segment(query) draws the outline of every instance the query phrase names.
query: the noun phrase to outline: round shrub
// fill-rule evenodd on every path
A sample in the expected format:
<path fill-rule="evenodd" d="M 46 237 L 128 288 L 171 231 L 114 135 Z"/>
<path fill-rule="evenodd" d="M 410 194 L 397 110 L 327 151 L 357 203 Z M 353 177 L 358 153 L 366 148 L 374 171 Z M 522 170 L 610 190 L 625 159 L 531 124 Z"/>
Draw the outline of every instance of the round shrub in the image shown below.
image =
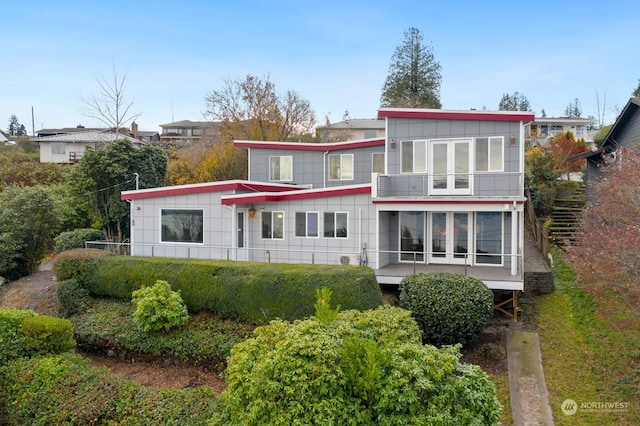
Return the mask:
<path fill-rule="evenodd" d="M 432 274 L 418 273 L 404 278 L 401 283 L 400 303 L 403 308 L 410 310 L 422 332 L 423 341 L 434 345 L 465 344 L 473 340 L 477 337 L 493 314 L 493 292 L 481 281 L 471 277 L 458 274 L 444 273 L 436 273 Z"/>
<path fill-rule="evenodd" d="M 496 424 L 502 409 L 495 395 L 495 386 L 479 367 L 460 363 L 460 353 L 457 345 L 440 349 L 421 343 L 420 333 L 409 311 L 398 308 L 386 307 L 374 310 L 341 312 L 331 321 L 323 321 L 315 317 L 291 323 L 278 319 L 255 330 L 253 337 L 238 344 L 232 349 L 226 373 L 228 388 L 220 397 L 220 413 L 212 420 L 215 425 L 240 424 L 278 425 L 291 424 L 334 424 L 338 425 L 373 424 L 393 425 L 408 424 Z"/>
<path fill-rule="evenodd" d="M 85 242 L 89 241 L 104 240 L 105 238 L 103 231 L 98 229 L 88 228 L 80 228 L 82 229 L 77 229 L 60 233 L 54 240 L 54 250 L 58 253 L 77 248 L 85 248 Z"/>
<path fill-rule="evenodd" d="M 59 282 L 56 291 L 58 299 L 62 308 L 63 313 L 66 318 L 84 313 L 89 306 L 91 300 L 88 291 L 81 285 L 77 279 L 73 278 Z"/>
<path fill-rule="evenodd" d="M 38 314 L 31 310 L 11 309 L 0 309 L 0 365 L 3 365 L 10 361 L 23 356 L 23 348 L 22 343 L 23 337 L 20 331 L 23 321 L 27 318 L 34 317 Z"/>
<path fill-rule="evenodd" d="M 55 354 L 66 352 L 75 348 L 75 344 L 73 327 L 70 321 L 65 319 L 47 316 L 36 316 L 23 319 L 20 331 L 23 338 L 22 342 L 24 353 L 29 356 Z"/>
<path fill-rule="evenodd" d="M 157 280 L 153 286 L 143 287 L 133 292 L 133 297 L 132 301 L 135 307 L 133 319 L 140 329 L 145 332 L 149 332 L 165 330 L 184 325 L 188 320 L 188 310 L 178 291 L 172 291 L 169 283 L 162 280 Z"/>

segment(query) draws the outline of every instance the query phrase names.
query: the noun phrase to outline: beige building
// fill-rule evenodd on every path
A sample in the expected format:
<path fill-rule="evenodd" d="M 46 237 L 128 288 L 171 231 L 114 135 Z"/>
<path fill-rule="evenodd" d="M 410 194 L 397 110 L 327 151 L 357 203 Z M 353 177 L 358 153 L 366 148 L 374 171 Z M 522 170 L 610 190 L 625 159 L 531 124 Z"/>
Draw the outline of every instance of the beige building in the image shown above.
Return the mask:
<path fill-rule="evenodd" d="M 212 121 L 200 121 L 180 120 L 182 121 L 173 122 L 160 125 L 162 132 L 160 136 L 160 143 L 164 145 L 179 146 L 189 145 L 203 143 L 206 145 L 211 145 L 218 141 L 219 135 L 220 123 Z"/>

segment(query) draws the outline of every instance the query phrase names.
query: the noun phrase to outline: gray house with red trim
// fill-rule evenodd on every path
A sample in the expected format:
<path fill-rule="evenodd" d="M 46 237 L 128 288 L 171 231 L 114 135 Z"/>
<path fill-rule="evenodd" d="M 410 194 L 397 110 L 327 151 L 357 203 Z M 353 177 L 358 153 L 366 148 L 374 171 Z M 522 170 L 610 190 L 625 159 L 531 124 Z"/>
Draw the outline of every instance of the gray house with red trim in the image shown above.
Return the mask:
<path fill-rule="evenodd" d="M 416 272 L 456 272 L 478 277 L 491 289 L 523 291 L 524 199 L 524 159 L 525 125 L 535 119 L 530 112 L 449 111 L 445 110 L 384 108 L 379 110 L 377 118 L 385 120 L 385 137 L 336 143 L 308 143 L 235 141 L 235 147 L 248 149 L 249 175 L 247 181 L 229 181 L 157 188 L 122 192 L 122 199 L 131 202 L 131 254 L 135 256 L 160 256 L 268 262 L 322 264 L 362 264 L 373 268 L 381 284 L 398 284 L 404 276 Z"/>

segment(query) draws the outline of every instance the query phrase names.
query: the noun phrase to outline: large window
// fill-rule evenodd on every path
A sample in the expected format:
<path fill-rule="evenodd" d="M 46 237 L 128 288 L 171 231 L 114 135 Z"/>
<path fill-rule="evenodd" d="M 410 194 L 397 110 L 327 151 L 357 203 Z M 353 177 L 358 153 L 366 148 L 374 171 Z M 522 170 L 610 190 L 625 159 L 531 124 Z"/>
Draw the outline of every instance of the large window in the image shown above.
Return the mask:
<path fill-rule="evenodd" d="M 487 138 L 476 138 L 476 171 L 482 172 L 493 171 L 503 171 L 504 167 L 503 154 L 503 137 L 489 137 Z"/>
<path fill-rule="evenodd" d="M 295 237 L 319 237 L 318 224 L 318 212 L 295 212 Z"/>
<path fill-rule="evenodd" d="M 161 242 L 203 243 L 203 210 L 199 209 L 161 209 Z"/>
<path fill-rule="evenodd" d="M 383 153 L 373 153 L 372 156 L 372 172 L 377 173 L 384 174 L 385 172 L 385 154 Z"/>
<path fill-rule="evenodd" d="M 324 238 L 348 238 L 348 214 L 345 212 L 324 212 Z"/>
<path fill-rule="evenodd" d="M 56 154 L 61 155 L 66 154 L 66 143 L 64 142 L 52 142 L 51 145 L 51 154 Z"/>
<path fill-rule="evenodd" d="M 476 212 L 476 230 L 475 234 L 476 242 L 476 264 L 502 264 L 502 245 L 503 227 L 502 212 Z"/>
<path fill-rule="evenodd" d="M 353 180 L 354 176 L 354 159 L 353 154 L 333 154 L 329 156 L 329 180 Z"/>
<path fill-rule="evenodd" d="M 417 140 L 415 141 L 401 141 L 402 159 L 402 173 L 425 173 L 427 170 L 427 140 Z"/>
<path fill-rule="evenodd" d="M 284 239 L 284 212 L 280 211 L 272 211 L 274 212 L 263 211 L 261 215 L 262 219 L 262 232 L 261 234 L 263 239 Z"/>
<path fill-rule="evenodd" d="M 270 157 L 270 181 L 292 181 L 292 156 L 280 156 L 278 157 Z"/>
<path fill-rule="evenodd" d="M 437 195 L 460 194 L 469 194 L 471 190 L 470 182 L 471 160 L 470 150 L 471 140 L 469 137 L 462 139 L 436 140 L 430 141 L 430 167 L 431 171 L 430 180 L 430 184 L 431 194 Z"/>

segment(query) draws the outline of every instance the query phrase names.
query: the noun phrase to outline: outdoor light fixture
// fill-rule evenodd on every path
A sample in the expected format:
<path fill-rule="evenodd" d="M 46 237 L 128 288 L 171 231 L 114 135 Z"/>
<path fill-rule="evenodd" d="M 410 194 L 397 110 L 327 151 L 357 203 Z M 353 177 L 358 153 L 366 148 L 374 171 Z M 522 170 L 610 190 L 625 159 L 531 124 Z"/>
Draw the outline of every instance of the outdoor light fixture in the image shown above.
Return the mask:
<path fill-rule="evenodd" d="M 395 149 L 395 140 L 393 139 L 391 139 L 390 144 L 390 148 Z"/>
<path fill-rule="evenodd" d="M 256 215 L 256 211 L 253 205 L 252 205 L 249 210 L 248 213 L 249 213 L 249 217 L 254 218 Z"/>
<path fill-rule="evenodd" d="M 511 144 L 515 144 L 515 140 L 516 140 L 514 135 L 511 135 L 510 138 L 510 142 Z"/>

